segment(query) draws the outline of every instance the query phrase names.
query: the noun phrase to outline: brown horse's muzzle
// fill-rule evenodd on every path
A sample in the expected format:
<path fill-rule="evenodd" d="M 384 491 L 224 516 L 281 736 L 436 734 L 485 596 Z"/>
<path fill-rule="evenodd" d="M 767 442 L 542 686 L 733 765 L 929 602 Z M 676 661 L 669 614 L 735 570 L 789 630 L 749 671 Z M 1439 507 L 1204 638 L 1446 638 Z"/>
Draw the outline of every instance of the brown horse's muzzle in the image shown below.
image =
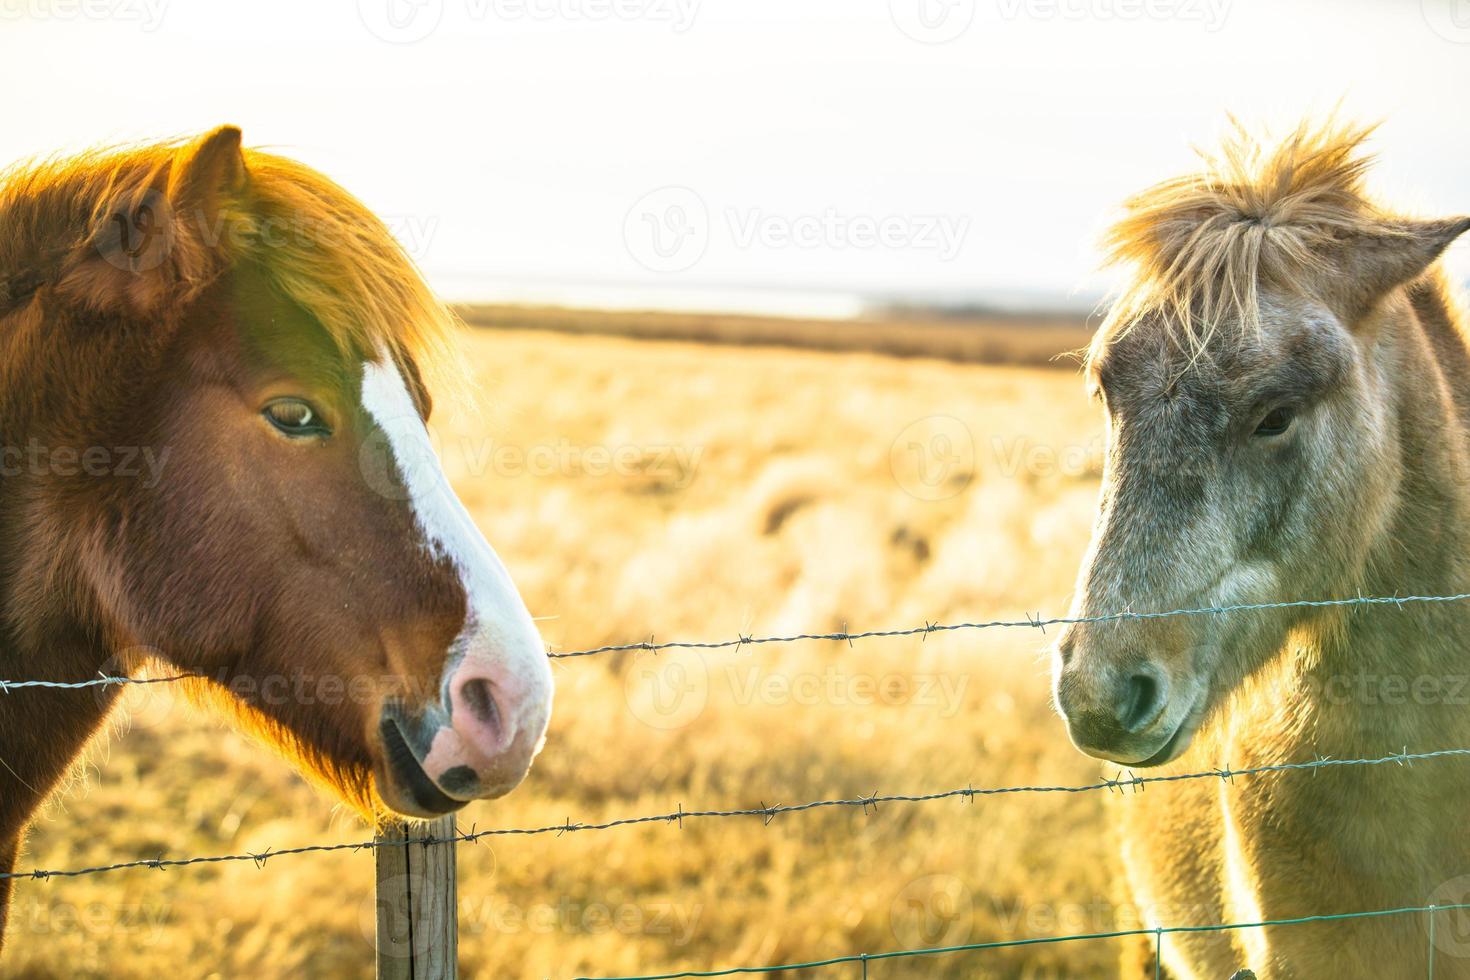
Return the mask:
<path fill-rule="evenodd" d="M 457 810 L 472 800 L 495 798 L 510 792 L 524 779 L 543 743 L 551 712 L 552 686 L 549 664 L 539 646 L 526 645 L 515 657 L 502 650 L 492 657 L 483 638 L 459 642 L 440 686 L 441 695 L 431 703 L 416 708 L 396 699 L 385 702 L 378 727 L 384 753 L 378 793 L 393 810 L 413 816 L 433 817 Z"/>

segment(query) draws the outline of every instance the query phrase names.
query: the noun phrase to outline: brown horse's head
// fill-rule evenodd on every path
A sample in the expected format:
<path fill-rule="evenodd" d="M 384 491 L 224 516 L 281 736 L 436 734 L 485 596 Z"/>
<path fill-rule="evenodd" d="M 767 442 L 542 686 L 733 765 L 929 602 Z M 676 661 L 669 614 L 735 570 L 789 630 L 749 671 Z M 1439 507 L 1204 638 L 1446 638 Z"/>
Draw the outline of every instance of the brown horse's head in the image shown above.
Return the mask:
<path fill-rule="evenodd" d="M 509 576 L 445 480 L 425 426 L 431 406 L 424 379 L 445 358 L 451 321 L 381 223 L 339 187 L 297 163 L 240 148 L 239 131 L 225 127 L 191 143 L 101 154 L 19 172 L 6 185 L 3 383 L 5 443 L 22 451 L 3 479 L 10 558 L 7 618 L 13 632 L 41 652 L 57 634 L 96 638 L 90 661 L 57 666 L 83 675 L 162 659 L 171 669 L 200 675 L 193 692 L 228 709 L 362 809 L 431 817 L 509 791 L 521 781 L 544 740 L 553 684 L 539 635 Z"/>
<path fill-rule="evenodd" d="M 1302 132 L 1268 155 L 1240 142 L 1206 174 L 1163 184 L 1134 199 L 1111 239 L 1115 256 L 1135 264 L 1139 276 L 1095 337 L 1088 358 L 1089 386 L 1107 411 L 1107 451 L 1099 513 L 1077 584 L 1074 617 L 1230 606 L 1349 595 L 1362 581 L 1370 550 L 1383 539 L 1399 493 L 1403 454 L 1432 450 L 1436 437 L 1426 424 L 1415 426 L 1387 380 L 1417 368 L 1406 284 L 1419 278 L 1470 220 L 1408 221 L 1382 213 L 1366 202 L 1358 186 L 1366 162 L 1356 153 L 1365 133 Z M 1055 648 L 1055 697 L 1075 743 L 1088 753 L 1129 765 L 1158 765 L 1177 757 L 1225 695 L 1260 668 L 1312 611 L 1302 608 L 1075 624 L 1063 632 Z"/>

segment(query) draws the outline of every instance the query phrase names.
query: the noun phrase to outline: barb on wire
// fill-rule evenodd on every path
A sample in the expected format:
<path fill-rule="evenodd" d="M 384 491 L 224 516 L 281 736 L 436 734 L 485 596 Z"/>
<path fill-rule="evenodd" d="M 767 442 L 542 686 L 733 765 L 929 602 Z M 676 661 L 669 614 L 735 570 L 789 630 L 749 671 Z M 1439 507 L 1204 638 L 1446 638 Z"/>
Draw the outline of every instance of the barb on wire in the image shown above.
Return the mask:
<path fill-rule="evenodd" d="M 1413 761 L 1470 756 L 1470 748 L 1453 748 L 1417 753 L 1399 752 L 1375 758 L 1340 759 L 1320 758 L 1303 762 L 1273 764 L 1233 770 L 1212 769 L 1207 771 L 1151 776 L 1130 775 L 1079 785 L 1042 785 L 978 788 L 972 786 L 924 794 L 872 795 L 785 805 L 771 805 L 725 810 L 686 810 L 681 803 L 676 811 L 590 823 L 572 822 L 569 817 L 561 823 L 531 828 L 504 828 L 480 830 L 439 838 L 421 837 L 323 845 L 310 845 L 264 852 L 174 859 L 154 858 L 79 869 L 0 873 L 0 879 L 72 877 L 136 868 L 163 869 L 205 863 L 253 861 L 261 865 L 264 859 L 298 854 L 420 844 L 473 843 L 489 837 L 561 835 L 582 831 L 603 831 L 625 826 L 658 823 L 683 825 L 684 820 L 712 818 L 760 817 L 767 826 L 780 814 L 835 808 L 876 809 L 880 803 L 915 804 L 955 798 L 972 800 L 976 797 L 1045 793 L 1073 794 L 1130 788 L 1136 791 L 1149 783 L 1170 783 L 1203 779 L 1219 779 L 1331 767 L 1401 765 Z"/>

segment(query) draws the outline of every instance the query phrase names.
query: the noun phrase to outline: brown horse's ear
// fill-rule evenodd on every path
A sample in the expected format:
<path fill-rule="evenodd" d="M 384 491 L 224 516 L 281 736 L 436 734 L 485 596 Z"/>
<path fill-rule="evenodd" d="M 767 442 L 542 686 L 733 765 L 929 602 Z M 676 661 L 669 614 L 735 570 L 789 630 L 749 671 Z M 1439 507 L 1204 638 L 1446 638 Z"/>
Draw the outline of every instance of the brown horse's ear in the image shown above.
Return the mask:
<path fill-rule="evenodd" d="M 237 127 L 225 124 L 206 134 L 183 150 L 169 174 L 168 197 L 175 205 L 197 209 L 206 219 L 216 217 L 221 207 L 244 190 L 246 179 L 245 162 L 241 146 L 241 130 Z"/>
<path fill-rule="evenodd" d="M 239 128 L 224 125 L 183 146 L 147 168 L 120 175 L 109 199 L 98 202 L 90 241 L 85 254 L 59 284 L 62 293 L 95 309 L 148 313 L 208 282 L 227 260 L 230 242 L 229 209 L 245 190 L 247 175 Z"/>
<path fill-rule="evenodd" d="M 1383 222 L 1377 227 L 1352 233 L 1330 246 L 1326 271 L 1319 284 L 1322 299 L 1349 325 L 1356 323 L 1369 313 L 1380 299 L 1392 290 L 1420 276 L 1456 238 L 1470 229 L 1470 216 L 1447 219 Z"/>

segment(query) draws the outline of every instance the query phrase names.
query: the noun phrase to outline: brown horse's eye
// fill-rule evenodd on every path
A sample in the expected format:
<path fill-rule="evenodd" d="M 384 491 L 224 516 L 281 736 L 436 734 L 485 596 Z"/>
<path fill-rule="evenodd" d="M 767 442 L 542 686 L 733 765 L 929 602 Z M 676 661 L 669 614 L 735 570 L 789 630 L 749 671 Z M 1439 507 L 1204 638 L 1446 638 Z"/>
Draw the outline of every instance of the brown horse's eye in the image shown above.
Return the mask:
<path fill-rule="evenodd" d="M 1265 416 L 1258 424 L 1254 432 L 1255 437 L 1270 437 L 1282 435 L 1288 430 L 1294 418 L 1295 414 L 1291 408 L 1283 406 L 1274 409 Z"/>
<path fill-rule="evenodd" d="M 263 414 L 274 427 L 285 435 L 295 437 L 312 437 L 328 435 L 330 432 L 318 412 L 308 403 L 301 399 L 283 398 L 270 402 L 263 410 Z"/>

